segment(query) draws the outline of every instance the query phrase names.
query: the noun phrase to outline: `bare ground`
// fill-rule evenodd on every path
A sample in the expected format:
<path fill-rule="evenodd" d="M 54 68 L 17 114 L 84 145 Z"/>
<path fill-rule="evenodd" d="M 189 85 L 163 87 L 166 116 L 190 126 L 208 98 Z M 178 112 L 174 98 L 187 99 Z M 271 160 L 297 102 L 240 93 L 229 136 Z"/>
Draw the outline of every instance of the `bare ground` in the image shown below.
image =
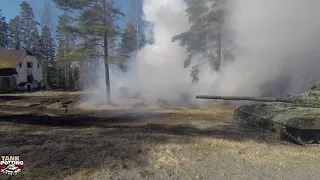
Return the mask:
<path fill-rule="evenodd" d="M 22 172 L 12 179 L 68 179 L 72 180 L 85 179 L 242 179 L 320 179 L 320 147 L 311 147 L 307 148 L 289 144 L 282 144 L 269 139 L 269 133 L 237 126 L 233 121 L 232 117 L 234 107 L 223 105 L 215 105 L 194 108 L 178 107 L 142 107 L 133 109 L 128 107 L 93 107 L 80 100 L 81 93 L 77 92 L 68 93 L 60 92 L 46 92 L 41 93 L 6 95 L 0 96 L 0 149 L 1 155 L 19 155 L 26 165 Z M 5 175 L 0 175 L 0 179 L 11 179 Z"/>

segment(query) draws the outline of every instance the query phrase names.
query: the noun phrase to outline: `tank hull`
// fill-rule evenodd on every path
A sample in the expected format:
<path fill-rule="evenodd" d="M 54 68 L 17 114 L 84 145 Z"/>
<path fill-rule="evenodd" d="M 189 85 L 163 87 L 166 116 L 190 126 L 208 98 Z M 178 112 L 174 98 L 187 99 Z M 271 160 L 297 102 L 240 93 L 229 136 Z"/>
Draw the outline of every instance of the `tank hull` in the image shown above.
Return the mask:
<path fill-rule="evenodd" d="M 320 141 L 320 108 L 296 107 L 291 104 L 283 103 L 266 103 L 262 104 L 243 105 L 239 106 L 235 109 L 234 118 L 252 126 L 264 129 L 270 130 L 276 133 L 276 137 L 280 138 L 282 140 L 286 139 L 302 145 L 319 145 Z"/>
<path fill-rule="evenodd" d="M 235 110 L 234 117 L 241 122 L 257 127 L 257 128 L 268 129 L 274 132 L 279 139 L 286 139 L 302 145 L 320 145 L 320 80 L 313 80 L 311 83 L 311 90 L 295 95 L 290 95 L 286 94 L 280 97 L 268 97 L 246 96 L 223 96 L 197 95 L 196 98 L 200 99 L 204 99 L 234 101 L 253 101 L 257 103 L 238 106 Z"/>

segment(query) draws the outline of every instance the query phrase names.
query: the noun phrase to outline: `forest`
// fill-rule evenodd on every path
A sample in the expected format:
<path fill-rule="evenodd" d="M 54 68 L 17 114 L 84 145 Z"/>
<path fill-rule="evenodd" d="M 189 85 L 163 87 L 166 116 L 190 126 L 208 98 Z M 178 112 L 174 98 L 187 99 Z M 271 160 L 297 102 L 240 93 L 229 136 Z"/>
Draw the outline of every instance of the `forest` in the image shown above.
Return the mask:
<path fill-rule="evenodd" d="M 96 82 L 97 78 L 95 73 L 98 67 L 104 66 L 105 70 L 105 78 L 107 95 L 110 99 L 110 82 L 109 73 L 110 65 L 115 65 L 125 73 L 127 68 L 124 63 L 133 56 L 132 53 L 138 51 L 148 43 L 152 43 L 152 39 L 146 39 L 142 28 L 148 23 L 142 21 L 142 5 L 141 1 L 137 0 L 133 3 L 128 1 L 134 12 L 126 16 L 116 5 L 114 1 L 106 0 L 53 0 L 54 5 L 64 13 L 58 15 L 57 22 L 54 22 L 50 9 L 50 1 L 44 1 L 44 8 L 41 18 L 41 22 L 37 22 L 34 12 L 29 2 L 23 1 L 19 4 L 20 8 L 19 14 L 11 19 L 7 19 L 2 14 L 0 9 L 0 48 L 20 49 L 23 48 L 37 55 L 43 67 L 44 89 L 63 89 L 67 90 L 91 88 Z M 191 68 L 190 74 L 192 82 L 196 83 L 199 79 L 198 74 L 203 66 L 210 66 L 213 71 L 220 71 L 221 61 L 232 59 L 232 54 L 226 47 L 231 44 L 228 40 L 224 38 L 221 28 L 224 13 L 220 8 L 220 0 L 189 0 L 187 4 L 186 12 L 191 26 L 190 30 L 172 37 L 172 42 L 178 42 L 181 46 L 186 48 L 187 53 L 184 63 L 184 68 Z M 192 63 L 194 56 L 200 54 L 206 57 L 202 60 Z M 126 24 L 124 28 L 120 28 L 117 23 L 120 20 L 125 20 Z"/>

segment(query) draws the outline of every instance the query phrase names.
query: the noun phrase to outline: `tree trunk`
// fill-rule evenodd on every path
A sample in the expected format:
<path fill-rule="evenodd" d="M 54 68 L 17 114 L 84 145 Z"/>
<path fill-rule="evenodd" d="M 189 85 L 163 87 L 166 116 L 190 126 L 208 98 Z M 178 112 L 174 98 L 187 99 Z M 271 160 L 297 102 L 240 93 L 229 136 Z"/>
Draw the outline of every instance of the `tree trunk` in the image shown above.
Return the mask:
<path fill-rule="evenodd" d="M 64 82 L 65 85 L 64 89 L 67 90 L 67 76 L 66 63 L 64 65 L 64 78 L 65 84 Z"/>
<path fill-rule="evenodd" d="M 216 71 L 220 71 L 222 58 L 222 32 L 221 28 L 223 20 L 223 18 L 221 8 L 221 2 L 222 1 L 218 0 L 215 2 L 217 3 L 219 8 L 218 13 L 218 20 L 219 18 L 218 24 L 217 41 L 217 47 L 218 45 L 217 54 L 216 67 Z"/>
<path fill-rule="evenodd" d="M 108 106 L 111 102 L 111 97 L 110 84 L 109 73 L 108 56 L 108 32 L 104 32 L 104 45 L 103 45 L 104 50 L 104 54 L 105 72 L 106 90 L 106 99 Z M 107 6 L 106 1 L 103 1 L 103 6 L 104 12 L 108 12 L 107 11 Z M 106 13 L 104 15 L 104 26 L 106 26 L 108 25 L 107 20 Z"/>
<path fill-rule="evenodd" d="M 68 67 L 67 69 L 68 62 L 65 62 L 65 90 L 68 91 Z M 66 54 L 69 54 L 69 37 L 67 33 L 66 36 L 66 46 L 68 49 Z"/>
<path fill-rule="evenodd" d="M 105 76 L 106 86 L 107 100 L 107 104 L 110 104 L 111 103 L 111 99 L 110 84 L 109 74 L 108 57 L 108 45 L 107 34 L 108 36 L 107 32 L 105 32 L 104 37 L 104 53 L 105 69 Z"/>
<path fill-rule="evenodd" d="M 218 37 L 217 42 L 217 47 L 218 45 L 217 49 L 218 47 L 217 52 L 217 59 L 215 65 L 216 63 L 216 71 L 220 71 L 221 61 L 221 56 L 222 58 L 221 54 L 222 44 L 221 31 L 221 27 L 219 27 L 218 30 L 217 39 Z"/>
<path fill-rule="evenodd" d="M 138 11 L 137 16 L 137 24 L 136 25 L 137 27 L 136 32 L 137 30 L 136 35 L 136 42 L 137 40 L 136 44 L 137 48 L 136 46 L 137 53 L 138 52 L 140 48 L 139 44 L 140 46 L 139 41 L 140 30 L 139 27 L 140 24 L 139 17 L 140 19 L 139 14 L 140 16 L 139 11 L 139 4 L 137 4 L 137 13 Z"/>

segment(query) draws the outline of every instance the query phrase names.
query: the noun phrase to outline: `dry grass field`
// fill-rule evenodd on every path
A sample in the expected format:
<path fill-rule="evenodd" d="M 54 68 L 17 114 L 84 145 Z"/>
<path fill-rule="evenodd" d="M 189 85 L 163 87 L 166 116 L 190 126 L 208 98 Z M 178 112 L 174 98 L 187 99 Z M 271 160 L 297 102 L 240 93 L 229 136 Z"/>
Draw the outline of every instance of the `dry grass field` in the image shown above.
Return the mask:
<path fill-rule="evenodd" d="M 320 179 L 320 147 L 302 147 L 290 144 L 284 144 L 268 139 L 268 133 L 263 133 L 250 128 L 239 127 L 232 119 L 234 107 L 225 105 L 215 105 L 189 108 L 185 107 L 142 107 L 138 108 L 120 107 L 93 107 L 82 101 L 80 92 L 40 92 L 28 94 L 0 95 L 0 149 L 1 155 L 19 155 L 25 166 L 21 173 L 12 179 L 66 179 L 70 180 L 105 179 L 229 179 Z M 8 175 L 0 175 L 0 179 L 11 179 Z"/>

